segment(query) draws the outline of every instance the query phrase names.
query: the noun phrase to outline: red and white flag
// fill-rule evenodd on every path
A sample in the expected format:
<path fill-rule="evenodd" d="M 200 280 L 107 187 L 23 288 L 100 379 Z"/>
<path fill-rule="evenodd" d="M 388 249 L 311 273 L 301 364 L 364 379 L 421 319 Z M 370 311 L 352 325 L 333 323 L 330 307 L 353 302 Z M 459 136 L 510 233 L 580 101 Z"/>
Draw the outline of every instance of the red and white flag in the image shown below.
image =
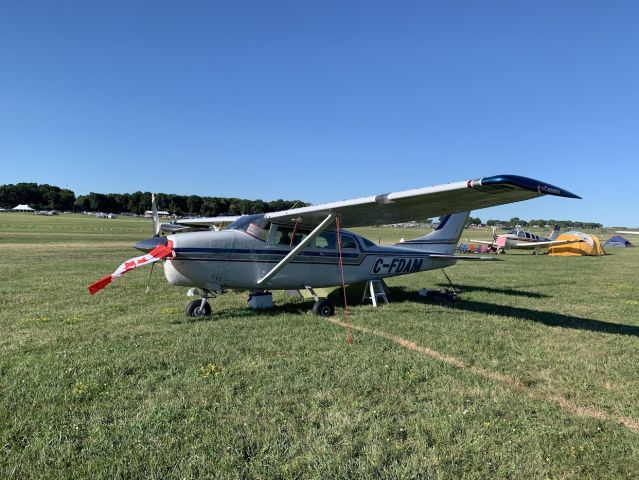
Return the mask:
<path fill-rule="evenodd" d="M 147 254 L 133 258 L 123 263 L 111 274 L 106 276 L 95 282 L 88 287 L 89 293 L 93 295 L 108 285 L 116 278 L 135 268 L 156 262 L 157 261 L 162 260 L 173 255 L 172 243 L 169 239 L 166 245 L 159 245 L 152 250 Z"/>

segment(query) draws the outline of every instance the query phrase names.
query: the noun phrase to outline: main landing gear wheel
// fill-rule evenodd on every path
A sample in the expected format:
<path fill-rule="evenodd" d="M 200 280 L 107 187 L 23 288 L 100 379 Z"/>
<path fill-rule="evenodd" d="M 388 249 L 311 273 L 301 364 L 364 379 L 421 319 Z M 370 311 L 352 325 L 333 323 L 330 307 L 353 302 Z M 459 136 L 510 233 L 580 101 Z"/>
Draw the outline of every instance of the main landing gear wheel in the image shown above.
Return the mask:
<path fill-rule="evenodd" d="M 335 308 L 332 302 L 326 298 L 319 298 L 313 306 L 312 310 L 314 314 L 319 316 L 328 317 L 333 316 L 335 312 Z"/>
<path fill-rule="evenodd" d="M 211 315 L 211 305 L 206 301 L 202 307 L 202 299 L 197 299 L 192 301 L 187 305 L 186 312 L 187 316 L 192 317 L 205 317 Z"/>

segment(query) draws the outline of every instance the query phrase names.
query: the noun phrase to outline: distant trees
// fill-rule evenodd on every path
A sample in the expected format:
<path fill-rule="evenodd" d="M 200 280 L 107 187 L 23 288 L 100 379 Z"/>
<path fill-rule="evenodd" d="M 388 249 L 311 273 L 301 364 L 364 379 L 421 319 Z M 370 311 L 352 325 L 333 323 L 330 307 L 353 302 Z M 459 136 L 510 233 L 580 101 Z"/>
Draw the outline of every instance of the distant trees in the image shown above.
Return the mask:
<path fill-rule="evenodd" d="M 250 214 L 255 213 L 265 213 L 290 208 L 294 205 L 303 206 L 308 204 L 298 201 L 288 201 L 280 199 L 269 202 L 264 201 L 260 199 L 254 200 L 220 197 L 202 197 L 195 195 L 179 195 L 159 193 L 155 195 L 158 209 L 181 215 L 199 215 L 206 216 Z M 151 192 L 137 192 L 129 194 L 103 194 L 92 192 L 87 195 L 79 196 L 76 201 L 77 209 L 84 211 L 97 211 L 117 213 L 126 212 L 137 214 L 142 214 L 146 211 L 151 209 Z"/>
<path fill-rule="evenodd" d="M 4 208 L 12 208 L 20 204 L 27 204 L 36 209 L 41 210 L 71 210 L 76 200 L 75 193 L 69 190 L 46 184 L 28 183 L 19 183 L 15 184 L 0 185 L 0 205 Z"/>
<path fill-rule="evenodd" d="M 478 217 L 473 217 L 469 216 L 466 221 L 465 226 L 474 225 L 481 225 L 482 223 L 480 218 Z"/>
<path fill-rule="evenodd" d="M 38 210 L 58 210 L 69 211 L 74 209 L 78 211 L 143 214 L 147 210 L 151 210 L 151 192 L 138 192 L 121 194 L 115 193 L 104 194 L 94 192 L 76 197 L 73 191 L 48 184 L 26 183 L 12 184 L 0 185 L 0 207 L 12 208 L 19 204 L 27 204 Z M 270 201 L 220 197 L 204 197 L 196 195 L 181 195 L 158 193 L 156 199 L 159 210 L 165 210 L 178 215 L 195 215 L 208 216 L 265 213 L 309 205 L 300 201 L 279 199 Z M 512 228 L 518 225 L 524 227 L 537 226 L 541 227 L 558 225 L 562 228 L 587 229 L 595 229 L 604 228 L 601 223 L 566 220 L 540 219 L 524 220 L 518 217 L 513 217 L 509 220 L 489 219 L 485 225 L 492 226 L 500 225 L 506 228 Z M 480 217 L 469 217 L 465 225 L 482 223 Z"/>
<path fill-rule="evenodd" d="M 532 219 L 528 221 L 521 219 L 518 217 L 514 217 L 509 220 L 505 220 L 489 219 L 486 223 L 487 226 L 493 226 L 500 225 L 505 228 L 513 228 L 517 226 L 525 227 L 529 228 L 533 226 L 542 227 L 558 225 L 563 229 L 567 228 L 580 229 L 594 229 L 603 228 L 603 224 L 594 222 L 587 222 L 568 220 L 542 219 Z"/>
<path fill-rule="evenodd" d="M 27 204 L 37 210 L 58 210 L 69 211 L 74 209 L 78 211 L 143 214 L 147 210 L 151 210 L 151 193 L 139 191 L 125 194 L 113 193 L 105 194 L 94 192 L 76 197 L 73 191 L 46 184 L 28 183 L 0 185 L 0 207 L 9 209 L 21 204 Z M 218 197 L 203 197 L 195 195 L 181 195 L 158 193 L 156 199 L 158 209 L 181 215 L 198 215 L 207 216 L 263 213 L 291 208 L 295 205 L 306 206 L 304 202 L 279 199 L 267 202 L 260 199 L 254 200 Z"/>

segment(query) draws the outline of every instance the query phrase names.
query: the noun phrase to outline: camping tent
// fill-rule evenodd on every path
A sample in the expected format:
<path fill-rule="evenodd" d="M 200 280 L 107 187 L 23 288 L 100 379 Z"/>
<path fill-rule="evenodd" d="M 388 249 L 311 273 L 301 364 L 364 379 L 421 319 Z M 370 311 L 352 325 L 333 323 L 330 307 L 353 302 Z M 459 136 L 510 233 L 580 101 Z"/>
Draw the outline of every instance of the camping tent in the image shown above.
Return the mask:
<path fill-rule="evenodd" d="M 554 240 L 580 240 L 575 242 L 559 245 L 553 245 L 548 248 L 548 255 L 553 256 L 598 256 L 605 255 L 605 252 L 599 240 L 596 236 L 586 234 L 582 232 L 574 231 L 570 231 L 559 236 Z"/>
<path fill-rule="evenodd" d="M 35 212 L 35 210 L 28 205 L 24 204 L 20 204 L 10 210 L 17 212 Z"/>
<path fill-rule="evenodd" d="M 611 237 L 606 241 L 604 245 L 607 247 L 618 248 L 633 247 L 632 243 L 621 236 L 616 235 Z"/>

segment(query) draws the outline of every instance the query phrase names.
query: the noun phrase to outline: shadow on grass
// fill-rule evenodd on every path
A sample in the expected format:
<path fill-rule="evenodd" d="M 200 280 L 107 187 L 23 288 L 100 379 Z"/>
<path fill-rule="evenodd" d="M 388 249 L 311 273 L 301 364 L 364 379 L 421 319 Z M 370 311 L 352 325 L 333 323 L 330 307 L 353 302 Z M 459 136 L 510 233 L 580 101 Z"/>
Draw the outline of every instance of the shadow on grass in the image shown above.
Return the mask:
<path fill-rule="evenodd" d="M 501 316 L 541 323 L 549 326 L 622 335 L 626 335 L 639 337 L 639 327 L 596 320 L 561 314 L 553 312 L 467 300 L 462 298 L 453 303 L 445 303 L 439 304 L 447 309 Z M 224 308 L 216 311 L 213 303 L 213 314 L 209 317 L 195 318 L 185 317 L 171 321 L 175 325 L 215 321 L 231 317 L 244 317 L 248 320 L 259 319 L 266 319 L 284 314 L 290 314 L 297 315 L 310 313 L 314 303 L 313 299 L 305 300 L 295 300 L 291 299 L 274 305 L 272 309 L 258 310 L 253 310 L 248 307 L 234 307 Z M 417 303 L 435 305 L 421 297 L 416 291 L 400 286 L 391 287 L 385 286 L 391 303 Z M 462 291 L 478 291 L 536 298 L 546 298 L 551 296 L 543 294 L 514 290 L 464 285 L 456 285 Z M 347 303 L 353 306 L 360 305 L 364 289 L 364 284 L 355 284 L 346 288 Z M 341 287 L 330 293 L 328 297 L 338 308 L 343 306 L 343 297 Z"/>
<path fill-rule="evenodd" d="M 304 301 L 295 301 L 291 300 L 281 304 L 274 304 L 272 308 L 253 310 L 248 305 L 241 307 L 227 307 L 216 310 L 214 300 L 211 302 L 212 308 L 212 314 L 207 317 L 189 317 L 185 316 L 173 320 L 169 323 L 176 325 L 192 324 L 196 323 L 217 321 L 226 319 L 230 317 L 245 317 L 248 321 L 256 319 L 273 317 L 285 314 L 293 314 L 297 315 L 311 312 L 314 302 L 312 299 Z"/>
<path fill-rule="evenodd" d="M 498 288 L 479 286 L 472 285 L 454 284 L 455 289 L 460 292 L 483 292 L 487 293 L 508 295 L 532 298 L 548 298 L 552 296 L 541 293 L 524 291 L 505 288 Z M 439 283 L 437 287 L 443 287 L 450 288 L 450 284 L 444 283 Z"/>
<path fill-rule="evenodd" d="M 639 327 L 630 325 L 612 323 L 594 319 L 590 319 L 546 311 L 474 301 L 461 298 L 453 303 L 442 303 L 443 307 L 455 310 L 502 316 L 535 322 L 550 326 L 580 330 L 600 332 L 620 335 L 639 336 Z M 435 304 L 420 297 L 417 292 L 401 287 L 387 287 L 391 303 L 408 302 L 430 304 Z M 464 286 L 462 291 L 471 291 L 473 287 L 468 288 Z M 508 289 L 499 293 L 509 293 Z M 530 295 L 534 298 L 537 294 Z M 359 299 L 361 301 L 361 292 Z M 539 296 L 543 298 L 544 294 Z"/>
<path fill-rule="evenodd" d="M 639 327 L 630 325 L 610 323 L 609 322 L 566 315 L 553 312 L 533 310 L 525 308 L 499 305 L 489 303 L 465 300 L 459 300 L 453 304 L 445 305 L 449 308 L 459 310 L 488 314 L 504 316 L 531 321 L 544 324 L 549 326 L 624 335 L 639 336 Z"/>

